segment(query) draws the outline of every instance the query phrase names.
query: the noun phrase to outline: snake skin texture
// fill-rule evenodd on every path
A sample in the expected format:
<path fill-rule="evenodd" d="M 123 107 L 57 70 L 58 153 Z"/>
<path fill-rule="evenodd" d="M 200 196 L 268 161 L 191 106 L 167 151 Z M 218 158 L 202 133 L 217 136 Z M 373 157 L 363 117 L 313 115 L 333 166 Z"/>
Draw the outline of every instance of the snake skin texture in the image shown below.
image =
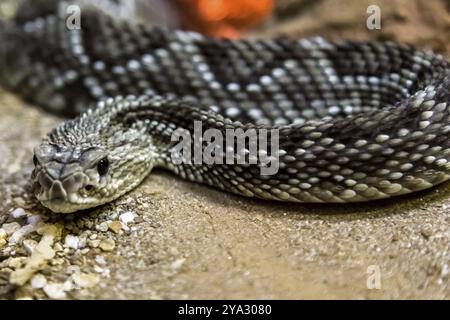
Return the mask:
<path fill-rule="evenodd" d="M 214 39 L 190 32 L 165 30 L 117 20 L 93 10 L 83 10 L 81 30 L 68 30 L 63 19 L 52 13 L 28 21 L 12 22 L 0 29 L 0 82 L 7 88 L 51 112 L 76 118 L 63 123 L 49 133 L 35 151 L 32 179 L 36 195 L 41 203 L 53 211 L 67 213 L 100 205 L 112 201 L 137 186 L 153 168 L 165 168 L 184 178 L 244 196 L 283 201 L 335 203 L 365 201 L 391 197 L 425 189 L 447 180 L 450 173 L 450 64 L 444 57 L 409 46 L 387 42 L 330 41 L 322 38 L 304 39 L 281 38 L 268 40 L 251 39 L 237 40 Z M 256 130 L 278 129 L 279 144 L 276 154 L 280 169 L 274 175 L 261 175 L 261 161 L 254 164 L 202 164 L 175 163 L 171 155 L 173 144 L 170 137 L 179 128 L 193 134 L 195 120 L 202 122 L 203 130 L 215 129 L 222 133 L 229 129 Z"/>

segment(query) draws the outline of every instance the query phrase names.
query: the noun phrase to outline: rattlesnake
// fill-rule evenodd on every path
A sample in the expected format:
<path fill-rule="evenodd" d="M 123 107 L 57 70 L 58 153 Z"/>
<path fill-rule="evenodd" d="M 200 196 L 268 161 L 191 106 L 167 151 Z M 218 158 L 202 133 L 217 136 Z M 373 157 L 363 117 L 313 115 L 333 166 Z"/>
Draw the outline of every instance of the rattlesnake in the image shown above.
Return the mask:
<path fill-rule="evenodd" d="M 49 133 L 35 150 L 32 179 L 36 195 L 42 204 L 56 212 L 70 212 L 96 206 L 113 200 L 137 186 L 154 167 L 165 168 L 188 180 L 199 182 L 240 195 L 275 200 L 301 202 L 356 202 L 390 197 L 428 188 L 449 179 L 450 170 L 450 64 L 444 57 L 406 45 L 389 42 L 331 41 L 323 38 L 295 39 L 290 38 L 229 40 L 211 38 L 192 32 L 155 28 L 132 22 L 120 21 L 98 11 L 82 10 L 81 29 L 68 30 L 64 19 L 55 12 L 3 25 L 0 32 L 0 82 L 26 99 L 53 112 L 76 117 L 63 123 Z M 279 167 L 276 173 L 269 175 L 260 174 L 263 165 L 258 157 L 257 163 L 175 163 L 171 152 L 174 145 L 171 138 L 178 128 L 193 134 L 195 120 L 202 123 L 203 130 L 212 129 L 224 134 L 230 129 L 254 130 L 257 134 L 275 129 L 278 135 L 277 148 L 269 145 Z M 192 143 L 206 149 L 205 143 L 191 137 Z M 224 158 L 226 149 L 216 150 L 217 158 Z"/>

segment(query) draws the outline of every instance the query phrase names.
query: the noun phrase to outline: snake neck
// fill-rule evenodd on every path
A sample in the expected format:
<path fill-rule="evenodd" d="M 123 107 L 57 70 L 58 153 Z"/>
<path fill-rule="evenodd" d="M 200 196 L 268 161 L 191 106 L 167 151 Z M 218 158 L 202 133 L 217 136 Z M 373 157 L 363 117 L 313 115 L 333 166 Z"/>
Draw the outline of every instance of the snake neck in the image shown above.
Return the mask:
<path fill-rule="evenodd" d="M 119 132 L 130 130 L 144 131 L 154 148 L 157 155 L 155 165 L 169 167 L 177 163 L 174 148 L 180 141 L 189 144 L 192 151 L 196 149 L 203 153 L 206 148 L 205 135 L 218 134 L 224 136 L 232 130 L 237 130 L 244 132 L 249 129 L 257 132 L 271 128 L 260 125 L 248 124 L 244 125 L 226 118 L 221 115 L 207 109 L 206 106 L 198 105 L 186 100 L 173 97 L 155 96 L 147 96 L 135 97 L 131 96 L 124 99 L 120 97 L 114 101 L 120 105 L 112 110 L 109 122 L 110 126 L 118 128 Z M 189 163 L 193 163 L 196 155 L 190 153 L 189 159 L 184 159 Z M 214 136 L 207 139 L 214 142 Z M 218 143 L 213 145 L 218 147 Z M 195 163 L 201 165 L 203 163 Z"/>

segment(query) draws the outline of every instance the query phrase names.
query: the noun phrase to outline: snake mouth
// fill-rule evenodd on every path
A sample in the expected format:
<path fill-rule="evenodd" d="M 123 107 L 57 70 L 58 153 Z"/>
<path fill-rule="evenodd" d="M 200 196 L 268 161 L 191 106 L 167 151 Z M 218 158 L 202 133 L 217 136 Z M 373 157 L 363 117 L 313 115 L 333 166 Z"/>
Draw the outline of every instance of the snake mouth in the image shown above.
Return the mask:
<path fill-rule="evenodd" d="M 40 191 L 39 193 L 35 193 L 37 200 L 45 207 L 56 213 L 71 213 L 76 211 L 88 209 L 99 205 L 98 200 L 92 197 L 81 195 L 77 193 L 69 194 L 62 189 L 62 193 L 58 193 L 46 191 Z M 56 187 L 59 183 L 55 183 Z"/>
<path fill-rule="evenodd" d="M 75 212 L 82 210 L 90 209 L 91 208 L 100 205 L 96 203 L 72 203 L 67 201 L 53 200 L 39 200 L 42 205 L 50 210 L 51 210 L 52 213 L 67 214 Z"/>
<path fill-rule="evenodd" d="M 77 173 L 67 176 L 63 180 L 54 178 L 49 174 L 43 170 L 42 170 L 35 175 L 35 179 L 33 185 L 33 192 L 38 201 L 44 206 L 57 213 L 68 213 L 93 207 L 97 205 L 97 200 L 87 194 L 94 189 L 93 185 L 88 183 L 89 180 L 87 176 L 81 173 Z"/>

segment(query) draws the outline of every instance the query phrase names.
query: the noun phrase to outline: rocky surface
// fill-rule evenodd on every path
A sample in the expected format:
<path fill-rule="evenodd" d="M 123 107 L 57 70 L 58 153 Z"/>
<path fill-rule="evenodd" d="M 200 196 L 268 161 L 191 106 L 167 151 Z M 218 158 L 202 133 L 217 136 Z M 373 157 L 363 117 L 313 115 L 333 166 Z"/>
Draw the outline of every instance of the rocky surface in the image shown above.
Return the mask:
<path fill-rule="evenodd" d="M 32 169 L 32 150 L 46 132 L 62 120 L 24 103 L 9 93 L 0 90 L 0 297 L 22 299 L 117 298 L 214 298 L 423 298 L 450 299 L 450 184 L 411 196 L 365 204 L 343 205 L 311 205 L 285 204 L 245 199 L 186 182 L 170 174 L 160 171 L 153 172 L 139 188 L 113 203 L 91 211 L 62 216 L 52 214 L 38 205 L 29 194 L 29 175 Z M 447 9 L 441 1 L 423 1 L 382 1 L 382 14 L 389 20 L 385 22 L 386 31 L 364 32 L 364 24 L 356 13 L 366 17 L 364 1 L 341 1 L 347 8 L 326 7 L 340 1 L 315 1 L 316 5 L 285 0 L 280 3 L 279 15 L 283 17 L 283 10 L 291 11 L 281 22 L 274 18 L 278 28 L 269 27 L 264 33 L 288 32 L 298 35 L 324 34 L 340 37 L 380 38 L 380 34 L 397 39 L 404 39 L 448 54 L 448 14 L 442 19 L 441 13 Z M 373 280 L 379 270 L 380 288 Z M 354 28 L 357 19 L 362 29 Z M 424 34 L 419 30 L 434 30 Z M 399 9 L 403 17 L 397 17 Z"/>

